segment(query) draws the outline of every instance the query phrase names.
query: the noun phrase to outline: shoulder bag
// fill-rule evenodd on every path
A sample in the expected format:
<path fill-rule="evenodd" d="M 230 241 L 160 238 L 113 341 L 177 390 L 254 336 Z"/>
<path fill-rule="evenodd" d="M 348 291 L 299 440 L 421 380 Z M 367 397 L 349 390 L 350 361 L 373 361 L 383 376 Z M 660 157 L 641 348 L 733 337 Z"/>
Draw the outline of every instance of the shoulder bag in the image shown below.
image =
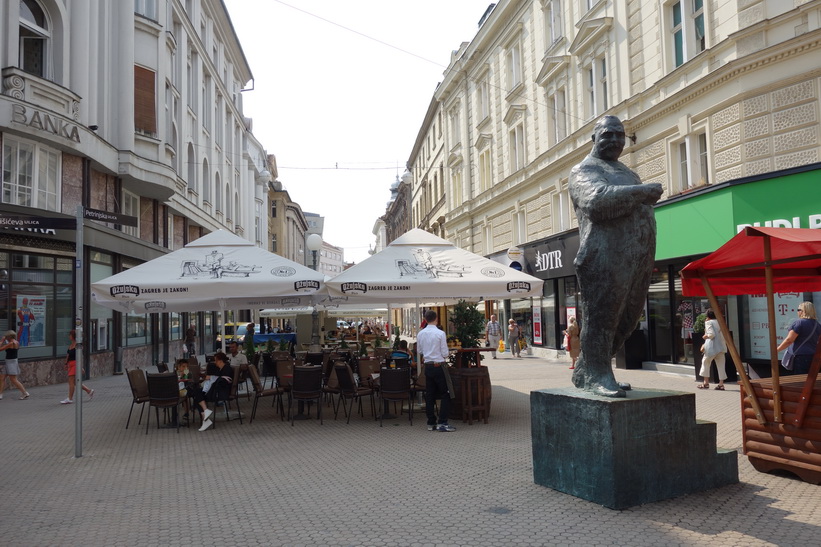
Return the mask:
<path fill-rule="evenodd" d="M 794 365 L 793 360 L 796 352 L 808 341 L 811 337 L 815 336 L 816 331 L 819 324 L 816 320 L 815 325 L 813 331 L 798 347 L 794 352 L 793 349 L 794 344 L 791 344 L 786 350 L 784 355 L 782 359 L 782 365 L 785 369 L 789 370 L 793 370 Z"/>

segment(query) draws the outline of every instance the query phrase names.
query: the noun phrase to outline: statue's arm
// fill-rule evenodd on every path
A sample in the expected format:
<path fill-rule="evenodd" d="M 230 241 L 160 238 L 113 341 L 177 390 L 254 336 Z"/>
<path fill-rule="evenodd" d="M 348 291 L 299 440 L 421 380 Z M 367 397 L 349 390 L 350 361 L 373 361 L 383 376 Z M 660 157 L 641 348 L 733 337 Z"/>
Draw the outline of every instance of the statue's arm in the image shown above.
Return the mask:
<path fill-rule="evenodd" d="M 637 206 L 654 204 L 660 197 L 663 191 L 661 185 L 657 183 L 640 184 L 623 186 L 610 184 L 604 176 L 600 174 L 586 172 L 572 172 L 569 188 L 571 198 L 576 207 L 584 211 L 593 222 L 605 221 L 621 217 L 631 213 Z"/>

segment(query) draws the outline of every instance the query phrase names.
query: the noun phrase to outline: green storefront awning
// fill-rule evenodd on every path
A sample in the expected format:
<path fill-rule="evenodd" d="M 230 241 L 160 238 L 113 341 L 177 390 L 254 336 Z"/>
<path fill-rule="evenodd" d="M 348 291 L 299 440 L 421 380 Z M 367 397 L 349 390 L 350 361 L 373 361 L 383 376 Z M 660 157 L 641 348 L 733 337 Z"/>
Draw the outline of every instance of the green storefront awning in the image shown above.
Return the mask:
<path fill-rule="evenodd" d="M 739 230 L 748 225 L 768 227 L 821 228 L 821 165 L 815 164 L 794 170 L 771 173 L 767 175 L 736 180 L 696 190 L 690 195 L 677 196 L 656 206 L 657 236 L 656 261 L 709 253 L 715 250 L 732 238 Z"/>

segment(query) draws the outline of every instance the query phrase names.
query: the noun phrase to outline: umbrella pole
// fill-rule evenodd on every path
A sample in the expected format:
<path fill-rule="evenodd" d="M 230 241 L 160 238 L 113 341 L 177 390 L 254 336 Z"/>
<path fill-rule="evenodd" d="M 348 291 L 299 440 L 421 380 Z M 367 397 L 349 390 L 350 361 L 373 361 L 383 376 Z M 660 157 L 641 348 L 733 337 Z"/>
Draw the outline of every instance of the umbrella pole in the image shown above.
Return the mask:
<path fill-rule="evenodd" d="M 775 332 L 776 323 L 774 305 L 774 296 L 773 277 L 771 249 L 771 238 L 765 235 L 763 239 L 764 251 L 766 294 L 768 312 L 768 316 L 771 354 L 771 367 L 774 413 L 774 420 L 777 424 L 782 422 L 782 405 L 780 389 L 780 373 L 777 352 L 776 330 Z"/>
<path fill-rule="evenodd" d="M 748 376 L 742 365 L 741 359 L 733 339 L 730 336 L 728 327 L 718 302 L 714 294 L 707 278 L 701 270 L 699 274 L 703 286 L 711 306 L 714 311 L 722 333 L 725 339 L 739 377 L 750 401 L 753 409 L 760 424 L 766 424 L 766 420 L 754 390 L 753 389 Z"/>

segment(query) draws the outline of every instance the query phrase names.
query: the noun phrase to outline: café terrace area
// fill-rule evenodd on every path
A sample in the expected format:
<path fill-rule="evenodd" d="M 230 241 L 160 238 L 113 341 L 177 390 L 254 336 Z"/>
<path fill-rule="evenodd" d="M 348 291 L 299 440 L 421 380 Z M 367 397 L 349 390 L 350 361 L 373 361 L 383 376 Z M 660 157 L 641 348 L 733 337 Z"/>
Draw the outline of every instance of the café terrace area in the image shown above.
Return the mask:
<path fill-rule="evenodd" d="M 219 415 L 217 427 L 199 434 L 196 427 L 158 430 L 153 418 L 148 434 L 135 413 L 127 430 L 125 426 L 132 398 L 125 375 L 90 380 L 96 395 L 83 403 L 84 447 L 82 458 L 74 458 L 74 407 L 58 404 L 65 395 L 66 385 L 35 387 L 27 401 L 9 397 L 0 402 L 0 424 L 4 440 L 0 447 L 4 470 L 0 497 L 3 507 L 2 542 L 7 545 L 192 545 L 606 545 L 808 545 L 816 543 L 821 527 L 818 487 L 786 475 L 758 473 L 739 452 L 739 484 L 617 512 L 533 483 L 529 397 L 532 390 L 571 386 L 568 362 L 530 357 L 512 359 L 508 353 L 486 360 L 493 386 L 492 411 L 487 424 L 450 419 L 456 433 L 427 432 L 423 414 L 417 413 L 411 426 L 404 415 L 379 425 L 366 408 L 364 417 L 354 413 L 349 424 L 326 407 L 322 425 L 314 419 L 289 423 L 282 420 L 268 398 L 261 401 L 253 423 L 248 423 L 252 402 L 240 396 L 244 422 Z M 697 418 L 717 422 L 719 447 L 740 449 L 742 441 L 738 385 L 728 383 L 727 392 L 695 390 L 694 377 L 639 370 L 616 370 L 616 377 L 637 387 L 675 390 L 695 394 Z"/>

